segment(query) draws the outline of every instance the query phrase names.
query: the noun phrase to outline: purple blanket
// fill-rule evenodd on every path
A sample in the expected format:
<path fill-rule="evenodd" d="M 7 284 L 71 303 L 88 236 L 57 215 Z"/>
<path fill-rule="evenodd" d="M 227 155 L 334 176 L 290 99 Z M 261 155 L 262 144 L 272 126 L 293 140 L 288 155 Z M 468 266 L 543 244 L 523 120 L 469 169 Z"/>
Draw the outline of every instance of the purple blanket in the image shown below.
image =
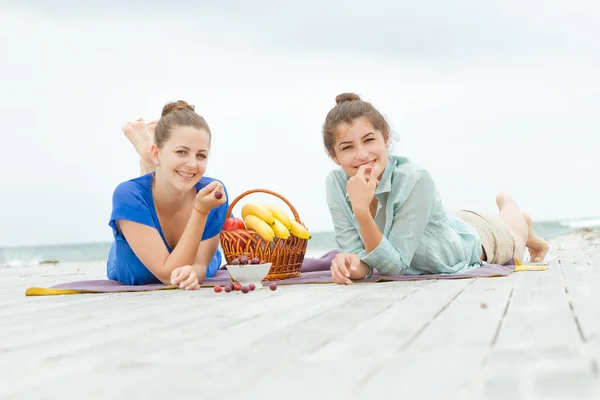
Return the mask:
<path fill-rule="evenodd" d="M 145 291 L 173 289 L 177 287 L 161 284 L 153 284 L 134 286 L 124 285 L 118 282 L 109 280 L 90 280 L 59 284 L 48 288 L 28 288 L 25 295 L 75 294 L 80 293 L 98 293 L 136 291 Z M 504 265 L 487 264 L 466 273 L 454 274 L 410 275 L 384 276 L 374 273 L 372 277 L 361 282 L 396 281 L 409 281 L 433 279 L 458 279 L 482 277 L 488 277 L 507 276 L 515 270 L 515 260 L 511 260 Z M 294 284 L 301 284 L 332 283 L 330 271 L 331 262 L 337 253 L 337 249 L 328 252 L 319 258 L 305 258 L 302 267 L 300 277 L 277 281 L 277 285 Z M 218 284 L 223 285 L 232 282 L 223 265 L 214 277 L 206 279 L 203 283 L 202 287 L 211 287 Z"/>

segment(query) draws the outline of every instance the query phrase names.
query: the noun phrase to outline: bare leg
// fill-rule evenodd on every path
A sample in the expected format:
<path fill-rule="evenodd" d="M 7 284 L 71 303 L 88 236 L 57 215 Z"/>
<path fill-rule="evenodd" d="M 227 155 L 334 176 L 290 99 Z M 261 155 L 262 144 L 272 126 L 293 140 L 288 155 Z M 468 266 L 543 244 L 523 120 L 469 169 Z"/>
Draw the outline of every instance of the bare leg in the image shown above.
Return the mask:
<path fill-rule="evenodd" d="M 516 233 L 518 237 L 522 239 L 523 243 L 527 243 L 529 229 L 522 212 L 512 198 L 507 193 L 501 193 L 496 196 L 496 203 L 500 212 L 499 218 L 505 223 Z"/>
<path fill-rule="evenodd" d="M 151 147 L 153 143 L 153 137 L 154 129 L 156 125 L 156 120 L 146 124 L 142 118 L 138 118 L 136 121 L 127 123 L 123 126 L 122 130 L 137 152 L 140 156 L 140 174 L 143 175 L 154 170 L 155 168 L 151 158 Z"/>
<path fill-rule="evenodd" d="M 542 262 L 549 250 L 549 246 L 548 243 L 536 235 L 533 230 L 533 223 L 531 217 L 527 214 L 523 212 L 524 219 L 526 220 L 528 227 L 528 239 L 526 245 L 530 254 L 530 257 L 533 262 Z"/>
<path fill-rule="evenodd" d="M 531 218 L 527 214 L 523 213 L 511 197 L 505 193 L 501 193 L 496 196 L 496 201 L 500 214 L 500 219 L 510 227 L 523 242 L 528 249 L 530 254 L 531 260 L 535 262 L 541 262 L 545 257 L 549 249 L 549 245 L 542 239 L 537 236 L 533 231 Z"/>

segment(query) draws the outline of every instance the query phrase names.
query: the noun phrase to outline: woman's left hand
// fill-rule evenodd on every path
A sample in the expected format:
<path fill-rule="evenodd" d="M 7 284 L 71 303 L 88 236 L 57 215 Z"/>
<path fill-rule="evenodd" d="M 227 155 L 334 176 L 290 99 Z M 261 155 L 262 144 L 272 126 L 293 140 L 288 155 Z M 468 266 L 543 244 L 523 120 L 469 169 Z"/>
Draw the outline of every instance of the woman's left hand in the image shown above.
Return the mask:
<path fill-rule="evenodd" d="M 378 171 L 377 167 L 373 167 L 362 165 L 359 168 L 357 173 L 348 180 L 346 188 L 354 213 L 356 214 L 358 210 L 369 210 L 371 202 L 375 195 L 375 190 L 379 182 L 377 179 L 379 171 Z"/>
<path fill-rule="evenodd" d="M 180 289 L 193 290 L 200 288 L 196 271 L 193 266 L 189 265 L 185 265 L 187 266 L 180 267 L 173 270 L 171 274 L 171 284 L 175 286 L 179 286 Z"/>

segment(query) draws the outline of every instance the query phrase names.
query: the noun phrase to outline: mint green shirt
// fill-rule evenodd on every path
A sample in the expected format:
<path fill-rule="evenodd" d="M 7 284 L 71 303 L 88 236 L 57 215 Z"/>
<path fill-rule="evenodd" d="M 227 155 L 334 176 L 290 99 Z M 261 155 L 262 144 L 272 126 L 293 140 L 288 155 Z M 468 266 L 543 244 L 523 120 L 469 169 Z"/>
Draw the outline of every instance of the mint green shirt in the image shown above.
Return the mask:
<path fill-rule="evenodd" d="M 370 254 L 365 250 L 359 227 L 346 191 L 346 185 L 349 177 L 341 168 L 330 172 L 326 181 L 327 200 L 334 226 L 335 236 L 339 251 L 343 253 L 355 253 L 371 270 L 375 269 L 382 275 L 450 274 L 469 271 L 484 264 L 480 259 L 482 248 L 481 240 L 474 228 L 458 218 L 446 212 L 431 176 L 427 171 L 403 157 L 389 155 L 385 170 L 376 189 L 375 193 L 378 203 L 375 221 L 383 235 L 381 242 Z"/>

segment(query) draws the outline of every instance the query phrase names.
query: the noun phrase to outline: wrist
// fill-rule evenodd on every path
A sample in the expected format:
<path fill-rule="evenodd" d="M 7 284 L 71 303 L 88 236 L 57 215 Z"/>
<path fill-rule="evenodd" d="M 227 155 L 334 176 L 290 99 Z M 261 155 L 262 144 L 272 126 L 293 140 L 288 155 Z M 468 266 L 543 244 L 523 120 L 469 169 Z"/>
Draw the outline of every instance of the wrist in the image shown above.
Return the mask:
<path fill-rule="evenodd" d="M 363 279 L 368 275 L 370 271 L 370 267 L 366 264 L 362 262 L 360 262 L 360 263 L 356 270 L 354 271 L 350 270 L 350 279 L 358 280 Z"/>
<path fill-rule="evenodd" d="M 365 207 L 357 206 L 359 207 L 354 207 L 352 208 L 355 215 L 357 219 L 360 218 L 371 217 L 371 213 L 369 209 L 369 207 Z"/>
<path fill-rule="evenodd" d="M 195 212 L 199 214 L 204 216 L 208 216 L 210 210 L 206 210 L 202 208 L 195 204 L 194 207 Z"/>

